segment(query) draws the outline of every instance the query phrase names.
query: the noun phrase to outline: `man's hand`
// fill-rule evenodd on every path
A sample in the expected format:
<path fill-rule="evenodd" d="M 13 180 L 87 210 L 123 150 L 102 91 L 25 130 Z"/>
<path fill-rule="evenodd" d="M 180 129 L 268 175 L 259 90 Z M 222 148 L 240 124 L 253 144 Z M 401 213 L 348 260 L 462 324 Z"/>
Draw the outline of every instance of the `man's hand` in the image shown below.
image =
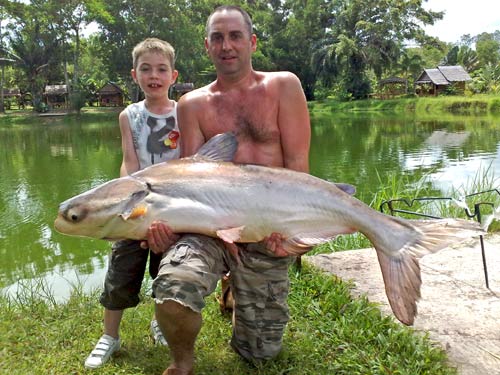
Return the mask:
<path fill-rule="evenodd" d="M 147 240 L 141 242 L 141 247 L 145 249 L 149 248 L 153 253 L 157 254 L 161 254 L 165 252 L 176 242 L 177 242 L 180 236 L 174 233 L 170 227 L 164 223 L 159 221 L 154 221 L 148 229 L 147 236 Z"/>
<path fill-rule="evenodd" d="M 273 233 L 269 236 L 264 238 L 263 242 L 266 248 L 272 252 L 277 256 L 280 257 L 284 257 L 292 255 L 283 247 L 283 243 L 286 239 L 282 234 L 278 233 Z"/>

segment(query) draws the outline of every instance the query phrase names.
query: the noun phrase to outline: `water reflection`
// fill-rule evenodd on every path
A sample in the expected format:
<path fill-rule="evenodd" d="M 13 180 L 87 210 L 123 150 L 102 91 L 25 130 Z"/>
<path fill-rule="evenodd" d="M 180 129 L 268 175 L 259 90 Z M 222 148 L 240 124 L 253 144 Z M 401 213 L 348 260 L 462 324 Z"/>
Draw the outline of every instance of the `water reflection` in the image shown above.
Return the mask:
<path fill-rule="evenodd" d="M 83 280 L 93 280 L 95 274 L 104 266 L 109 246 L 108 242 L 74 238 L 60 235 L 53 230 L 53 224 L 59 203 L 67 198 L 117 176 L 121 157 L 119 131 L 114 119 L 94 124 L 73 119 L 60 120 L 12 126 L 0 123 L 0 169 L 2 176 L 0 183 L 0 209 L 2 213 L 0 220 L 0 255 L 3 260 L 0 264 L 0 287 L 11 285 L 10 291 L 15 290 L 19 282 L 40 278 L 46 280 L 59 295 L 62 289 L 70 290 L 63 279 L 73 280 L 72 273 L 81 276 Z"/>
<path fill-rule="evenodd" d="M 0 288 L 7 287 L 8 293 L 15 293 L 18 287 L 30 281 L 45 280 L 58 298 L 66 298 L 72 285 L 82 283 L 85 291 L 102 285 L 110 244 L 104 241 L 74 238 L 54 232 L 53 225 L 59 203 L 70 197 L 117 176 L 121 159 L 120 137 L 116 119 L 111 118 L 105 121 L 92 122 L 75 119 L 66 119 L 14 126 L 0 123 L 0 213 L 0 255 L 3 260 L 0 264 Z M 450 189 L 464 186 L 484 170 L 500 175 L 500 127 L 498 118 L 418 118 L 414 116 L 392 116 L 376 114 L 330 114 L 312 117 L 311 173 L 325 179 L 353 184 L 357 187 L 357 197 L 369 203 L 389 176 L 412 184 L 425 175 L 429 176 L 429 191 L 445 195 Z"/>

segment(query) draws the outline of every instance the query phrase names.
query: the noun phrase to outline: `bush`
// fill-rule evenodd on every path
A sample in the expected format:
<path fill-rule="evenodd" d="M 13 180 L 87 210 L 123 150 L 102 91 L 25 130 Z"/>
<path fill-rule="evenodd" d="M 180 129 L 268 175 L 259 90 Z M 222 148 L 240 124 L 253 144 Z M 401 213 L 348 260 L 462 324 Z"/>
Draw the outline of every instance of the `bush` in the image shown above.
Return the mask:
<path fill-rule="evenodd" d="M 489 111 L 492 113 L 500 113 L 500 98 L 495 98 L 489 101 Z"/>
<path fill-rule="evenodd" d="M 69 101 L 70 99 L 70 105 L 71 109 L 79 112 L 85 105 L 86 101 L 85 93 L 84 93 L 80 91 L 75 91 L 70 94 Z"/>

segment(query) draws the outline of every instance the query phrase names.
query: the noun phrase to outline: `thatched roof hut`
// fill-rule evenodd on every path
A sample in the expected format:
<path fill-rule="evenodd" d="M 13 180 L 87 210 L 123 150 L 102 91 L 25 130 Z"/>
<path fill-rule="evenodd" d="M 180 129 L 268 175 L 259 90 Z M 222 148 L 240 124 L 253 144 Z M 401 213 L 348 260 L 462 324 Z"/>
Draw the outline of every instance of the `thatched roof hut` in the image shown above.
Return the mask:
<path fill-rule="evenodd" d="M 420 95 L 437 95 L 452 87 L 458 91 L 464 92 L 465 86 L 465 82 L 469 81 L 472 79 L 462 66 L 439 66 L 434 69 L 425 69 L 417 79 L 415 82 L 415 86 L 419 86 L 416 91 Z"/>
<path fill-rule="evenodd" d="M 120 86 L 113 82 L 108 82 L 101 88 L 97 92 L 99 100 L 99 105 L 103 107 L 116 106 L 124 106 L 124 92 Z"/>
<path fill-rule="evenodd" d="M 194 84 L 192 83 L 176 83 L 171 86 L 171 95 L 170 95 L 173 99 L 177 100 L 184 94 L 193 90 L 194 88 Z"/>
<path fill-rule="evenodd" d="M 68 108 L 68 96 L 69 94 L 67 85 L 58 84 L 60 85 L 47 85 L 44 90 L 43 95 L 45 102 L 49 108 Z"/>

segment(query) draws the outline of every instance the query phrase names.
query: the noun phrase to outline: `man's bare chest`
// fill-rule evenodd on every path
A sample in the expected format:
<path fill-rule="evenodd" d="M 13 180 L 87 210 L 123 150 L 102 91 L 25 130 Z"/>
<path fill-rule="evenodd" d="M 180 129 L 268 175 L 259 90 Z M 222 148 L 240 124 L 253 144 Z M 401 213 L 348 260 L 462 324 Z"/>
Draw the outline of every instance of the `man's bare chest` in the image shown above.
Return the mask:
<path fill-rule="evenodd" d="M 208 106 L 208 110 L 205 114 L 208 121 L 205 128 L 213 135 L 222 132 L 230 131 L 235 132 L 240 141 L 255 143 L 270 143 L 279 141 L 278 114 L 278 105 L 276 101 L 266 99 L 261 97 L 249 96 L 237 97 L 217 98 Z"/>

